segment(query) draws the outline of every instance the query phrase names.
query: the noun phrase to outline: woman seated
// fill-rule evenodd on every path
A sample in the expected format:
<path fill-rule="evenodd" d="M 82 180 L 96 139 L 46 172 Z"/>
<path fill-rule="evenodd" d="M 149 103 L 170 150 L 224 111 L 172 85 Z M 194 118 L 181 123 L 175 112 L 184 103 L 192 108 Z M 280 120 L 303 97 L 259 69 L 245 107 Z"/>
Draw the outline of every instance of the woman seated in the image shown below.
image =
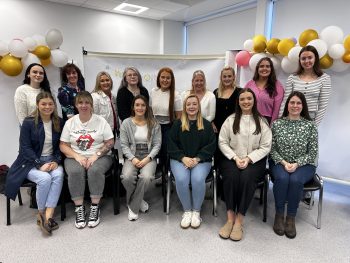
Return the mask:
<path fill-rule="evenodd" d="M 126 190 L 126 200 L 129 212 L 128 217 L 129 221 L 134 221 L 138 219 L 138 215 L 139 211 L 146 213 L 150 207 L 144 199 L 144 195 L 148 188 L 149 184 L 154 177 L 156 166 L 155 158 L 159 151 L 161 146 L 161 130 L 159 125 L 154 118 L 150 109 L 147 98 L 142 95 L 137 95 L 132 102 L 131 112 L 131 116 L 123 121 L 120 131 L 120 138 L 121 148 L 124 155 L 125 159 L 121 175 L 122 183 Z"/>
<path fill-rule="evenodd" d="M 311 180 L 315 174 L 318 152 L 318 134 L 316 125 L 310 117 L 306 100 L 304 94 L 298 91 L 294 91 L 288 96 L 281 119 L 276 120 L 273 124 L 272 129 L 273 138 L 271 156 L 273 161 L 271 169 L 274 180 L 273 190 L 274 194 L 276 214 L 273 229 L 276 234 L 281 235 L 285 235 L 289 238 L 294 238 L 296 235 L 295 221 L 298 205 L 302 197 L 303 189 L 304 184 Z M 287 214 L 286 219 L 284 218 L 286 201 L 287 203 Z"/>
<path fill-rule="evenodd" d="M 63 169 L 61 165 L 61 153 L 59 149 L 59 141 L 62 123 L 58 116 L 54 99 L 50 93 L 46 92 L 40 92 L 36 98 L 36 109 L 32 115 L 24 119 L 21 127 L 19 149 L 19 154 L 16 160 L 9 170 L 7 177 L 5 195 L 14 200 L 24 180 L 27 179 L 37 184 L 36 198 L 38 207 L 37 223 L 45 234 L 50 234 L 59 227 L 53 216 L 61 191 L 63 182 Z"/>
<path fill-rule="evenodd" d="M 113 83 L 111 76 L 105 71 L 102 71 L 97 74 L 95 88 L 91 94 L 93 98 L 93 107 L 94 113 L 101 116 L 105 118 L 112 130 L 114 135 L 118 134 L 117 133 L 118 127 L 118 120 L 116 104 L 116 99 L 112 93 Z"/>
<path fill-rule="evenodd" d="M 220 229 L 219 236 L 225 239 L 229 238 L 234 241 L 241 241 L 243 234 L 243 221 L 252 199 L 253 198 L 257 183 L 264 175 L 266 166 L 266 157 L 270 151 L 271 145 L 271 131 L 265 119 L 258 113 L 256 99 L 252 90 L 246 88 L 240 91 L 236 107 L 235 113 L 228 117 L 222 126 L 219 136 L 219 147 L 226 158 L 222 159 L 220 166 L 220 170 L 223 177 L 223 189 L 227 211 L 227 223 Z"/>
<path fill-rule="evenodd" d="M 184 211 L 180 225 L 183 228 L 198 228 L 201 223 L 200 211 L 205 195 L 205 191 L 206 187 L 205 182 L 206 178 L 210 171 L 212 159 L 216 148 L 216 138 L 211 123 L 202 117 L 199 98 L 195 95 L 189 95 L 184 101 L 181 119 L 175 121 L 169 133 L 168 148 L 168 152 L 170 159 L 170 164 L 171 170 L 175 178 L 177 193 L 182 204 Z M 190 183 L 192 187 L 192 195 L 190 191 Z"/>
<path fill-rule="evenodd" d="M 105 119 L 99 115 L 93 114 L 93 100 L 91 95 L 88 91 L 83 91 L 78 93 L 75 99 L 75 106 L 78 110 L 78 114 L 68 119 L 62 131 L 60 147 L 61 151 L 67 157 L 64 162 L 66 172 L 68 176 L 68 185 L 71 197 L 75 205 L 76 218 L 75 222 L 75 226 L 80 229 L 86 227 L 86 217 L 85 206 L 83 206 L 86 177 L 87 176 L 91 200 L 90 212 L 88 220 L 88 226 L 92 228 L 97 226 L 100 221 L 100 212 L 99 203 L 103 193 L 105 181 L 105 174 L 112 165 L 111 150 L 114 144 L 113 134 L 111 128 Z"/>

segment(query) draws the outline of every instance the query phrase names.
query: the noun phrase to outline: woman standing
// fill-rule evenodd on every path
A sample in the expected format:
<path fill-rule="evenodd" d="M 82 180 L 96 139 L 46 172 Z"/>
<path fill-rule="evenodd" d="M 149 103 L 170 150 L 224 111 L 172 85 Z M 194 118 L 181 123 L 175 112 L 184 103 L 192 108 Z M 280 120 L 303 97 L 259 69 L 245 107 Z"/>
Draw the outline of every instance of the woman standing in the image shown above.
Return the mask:
<path fill-rule="evenodd" d="M 37 222 L 43 232 L 50 235 L 52 231 L 59 227 L 53 216 L 61 191 L 63 182 L 63 169 L 61 165 L 61 154 L 59 148 L 59 140 L 61 132 L 62 123 L 57 114 L 55 102 L 51 94 L 47 92 L 40 92 L 36 98 L 36 109 L 32 115 L 24 119 L 21 128 L 20 137 L 19 154 L 16 160 L 9 170 L 7 177 L 5 195 L 11 199 L 15 200 L 20 187 L 26 178 L 31 181 L 37 183 L 36 197 L 38 208 Z"/>
<path fill-rule="evenodd" d="M 94 113 L 103 117 L 107 121 L 110 126 L 115 136 L 117 134 L 118 126 L 118 121 L 116 109 L 116 101 L 114 95 L 112 94 L 113 82 L 111 76 L 107 72 L 103 71 L 97 74 L 95 88 L 92 93 L 93 101 L 93 107 Z"/>
<path fill-rule="evenodd" d="M 68 177 L 68 185 L 71 197 L 75 205 L 76 218 L 75 225 L 79 230 L 83 228 L 87 225 L 86 218 L 85 206 L 83 205 L 86 179 L 87 176 L 91 201 L 90 212 L 88 220 L 88 227 L 92 228 L 97 226 L 100 222 L 100 208 L 99 204 L 103 193 L 105 182 L 105 174 L 112 165 L 111 150 L 114 144 L 113 134 L 111 128 L 105 119 L 99 115 L 93 114 L 93 100 L 91 94 L 86 91 L 80 91 L 75 98 L 75 106 L 79 113 L 68 120 L 64 126 L 60 140 L 60 148 L 63 154 L 67 157 L 64 162 L 65 167 Z"/>
<path fill-rule="evenodd" d="M 297 72 L 289 76 L 286 83 L 284 98 L 281 105 L 284 107 L 288 98 L 292 91 L 299 91 L 303 93 L 306 99 L 308 106 L 309 114 L 311 118 L 316 124 L 318 127 L 324 116 L 329 100 L 331 92 L 331 81 L 330 76 L 321 70 L 318 52 L 313 46 L 307 46 L 302 48 L 299 54 L 299 68 Z M 282 115 L 282 107 L 279 114 Z"/>
<path fill-rule="evenodd" d="M 264 176 L 266 164 L 266 157 L 270 151 L 271 145 L 271 131 L 265 119 L 258 113 L 256 99 L 253 91 L 248 88 L 240 91 L 236 107 L 235 113 L 228 117 L 222 126 L 219 137 L 219 145 L 220 149 L 226 158 L 222 159 L 220 164 L 220 168 L 223 178 L 223 187 L 227 211 L 227 223 L 220 229 L 219 236 L 225 239 L 229 238 L 234 241 L 241 241 L 243 234 L 243 220 L 253 197 L 257 182 Z"/>
<path fill-rule="evenodd" d="M 184 101 L 181 119 L 175 121 L 170 131 L 168 145 L 168 151 L 170 159 L 171 170 L 175 178 L 176 190 L 183 207 L 184 211 L 180 225 L 183 229 L 188 227 L 197 228 L 200 226 L 202 220 L 200 216 L 201 207 L 205 196 L 205 180 L 211 169 L 211 161 L 216 148 L 216 139 L 210 122 L 205 119 L 201 116 L 201 111 L 199 99 L 196 95 L 191 94 Z M 192 188 L 192 195 L 190 189 L 190 183 Z"/>
<path fill-rule="evenodd" d="M 136 68 L 132 67 L 126 67 L 123 73 L 123 78 L 120 85 L 117 96 L 117 105 L 119 117 L 121 121 L 123 121 L 131 116 L 131 105 L 133 101 L 135 96 L 139 95 L 143 95 L 149 101 L 149 94 L 147 90 L 142 83 L 142 78 L 139 72 Z"/>
<path fill-rule="evenodd" d="M 151 94 L 151 106 L 154 116 L 160 125 L 162 134 L 162 144 L 160 152 L 161 165 L 164 166 L 167 160 L 167 146 L 168 134 L 174 120 L 181 118 L 182 108 L 182 100 L 180 95 L 175 89 L 175 80 L 173 72 L 170 68 L 165 67 L 160 69 L 157 76 L 157 88 L 152 89 Z"/>
<path fill-rule="evenodd" d="M 285 234 L 288 238 L 292 238 L 296 237 L 295 218 L 299 202 L 302 196 L 304 184 L 312 179 L 315 173 L 318 153 L 318 136 L 316 124 L 312 122 L 308 112 L 308 107 L 304 94 L 298 91 L 293 91 L 288 97 L 283 111 L 282 118 L 275 121 L 272 127 L 273 140 L 272 145 L 271 156 L 273 161 L 271 169 L 274 180 L 273 190 L 274 194 L 276 211 L 273 229 L 276 234 L 281 235 Z M 287 204 L 287 213 L 286 220 L 284 217 L 286 202 Z"/>
<path fill-rule="evenodd" d="M 50 89 L 50 85 L 44 68 L 41 64 L 33 63 L 27 67 L 25 74 L 25 78 L 23 81 L 23 85 L 17 88 L 15 93 L 14 100 L 16 115 L 21 126 L 26 117 L 27 117 L 35 111 L 37 107 L 36 100 L 37 95 L 41 92 L 44 91 L 51 93 Z"/>
<path fill-rule="evenodd" d="M 210 122 L 212 122 L 215 116 L 216 106 L 216 102 L 214 94 L 210 91 L 206 89 L 206 80 L 204 72 L 201 70 L 197 70 L 193 73 L 192 82 L 192 86 L 191 90 L 183 92 L 183 99 L 187 98 L 190 94 L 194 94 L 195 95 L 199 98 L 200 102 L 201 111 L 202 117 L 209 121 Z"/>
<path fill-rule="evenodd" d="M 144 199 L 144 194 L 147 190 L 149 184 L 154 177 L 156 166 L 156 161 L 154 160 L 160 149 L 161 145 L 161 133 L 160 126 L 153 117 L 152 113 L 149 106 L 148 101 L 143 95 L 137 95 L 132 102 L 132 108 L 131 117 L 124 120 L 121 126 L 120 140 L 122 151 L 125 157 L 125 161 L 123 167 L 121 175 L 122 183 L 126 190 L 126 199 L 129 212 L 127 218 L 131 221 L 137 220 L 139 211 L 146 213 L 150 207 Z"/>
<path fill-rule="evenodd" d="M 64 122 L 65 122 L 70 118 L 77 114 L 78 112 L 75 106 L 74 100 L 78 92 L 85 90 L 85 81 L 83 77 L 79 68 L 75 64 L 71 63 L 67 63 L 62 69 L 61 74 L 61 78 L 64 85 L 58 89 L 58 99 L 60 103 L 62 110 L 62 114 Z"/>
<path fill-rule="evenodd" d="M 266 57 L 260 59 L 256 66 L 254 75 L 252 80 L 251 80 L 246 84 L 245 88 L 250 88 L 254 92 L 257 99 L 257 106 L 259 113 L 267 119 L 269 124 L 271 125 L 273 121 L 278 118 L 280 108 L 284 94 L 284 89 L 281 83 L 277 80 L 276 75 L 274 68 L 273 63 L 270 58 Z"/>

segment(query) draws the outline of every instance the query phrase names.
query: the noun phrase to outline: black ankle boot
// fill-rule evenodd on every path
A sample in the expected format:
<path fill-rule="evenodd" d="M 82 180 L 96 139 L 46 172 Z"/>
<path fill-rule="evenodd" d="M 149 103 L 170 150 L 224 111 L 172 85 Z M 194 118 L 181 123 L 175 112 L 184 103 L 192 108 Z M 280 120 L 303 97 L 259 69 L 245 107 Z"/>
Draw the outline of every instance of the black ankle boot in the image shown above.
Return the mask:
<path fill-rule="evenodd" d="M 284 215 L 282 214 L 276 213 L 274 222 L 273 229 L 276 234 L 280 236 L 283 236 L 285 232 L 284 219 Z"/>
<path fill-rule="evenodd" d="M 292 239 L 295 238 L 296 234 L 295 219 L 295 217 L 286 215 L 288 216 L 286 217 L 285 230 L 285 234 L 287 237 Z"/>

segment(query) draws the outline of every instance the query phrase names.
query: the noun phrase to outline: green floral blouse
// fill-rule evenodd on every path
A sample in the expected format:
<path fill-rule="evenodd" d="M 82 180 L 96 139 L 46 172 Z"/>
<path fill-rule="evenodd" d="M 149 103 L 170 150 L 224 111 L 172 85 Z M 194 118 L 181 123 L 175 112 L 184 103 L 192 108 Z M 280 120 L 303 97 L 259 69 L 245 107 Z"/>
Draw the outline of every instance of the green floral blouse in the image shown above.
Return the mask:
<path fill-rule="evenodd" d="M 287 118 L 282 118 L 275 121 L 272 126 L 272 144 L 271 157 L 276 164 L 284 160 L 290 163 L 296 163 L 300 166 L 308 164 L 316 166 L 318 153 L 318 134 L 316 125 L 311 121 L 302 118 L 298 120 L 291 120 Z"/>

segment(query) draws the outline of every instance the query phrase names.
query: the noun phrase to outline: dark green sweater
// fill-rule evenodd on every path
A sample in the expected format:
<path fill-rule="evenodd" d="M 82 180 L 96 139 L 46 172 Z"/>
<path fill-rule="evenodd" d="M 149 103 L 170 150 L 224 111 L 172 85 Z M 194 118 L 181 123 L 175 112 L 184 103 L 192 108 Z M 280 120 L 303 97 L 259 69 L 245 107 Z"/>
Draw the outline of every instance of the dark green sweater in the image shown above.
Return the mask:
<path fill-rule="evenodd" d="M 197 157 L 200 159 L 200 162 L 207 162 L 211 160 L 216 148 L 216 137 L 214 133 L 210 122 L 205 119 L 203 119 L 204 130 L 198 130 L 196 124 L 197 121 L 190 121 L 190 131 L 186 131 L 182 132 L 181 127 L 181 120 L 176 120 L 173 125 L 169 133 L 168 142 L 168 153 L 170 158 L 180 161 L 184 157 L 188 157 L 192 158 Z"/>

